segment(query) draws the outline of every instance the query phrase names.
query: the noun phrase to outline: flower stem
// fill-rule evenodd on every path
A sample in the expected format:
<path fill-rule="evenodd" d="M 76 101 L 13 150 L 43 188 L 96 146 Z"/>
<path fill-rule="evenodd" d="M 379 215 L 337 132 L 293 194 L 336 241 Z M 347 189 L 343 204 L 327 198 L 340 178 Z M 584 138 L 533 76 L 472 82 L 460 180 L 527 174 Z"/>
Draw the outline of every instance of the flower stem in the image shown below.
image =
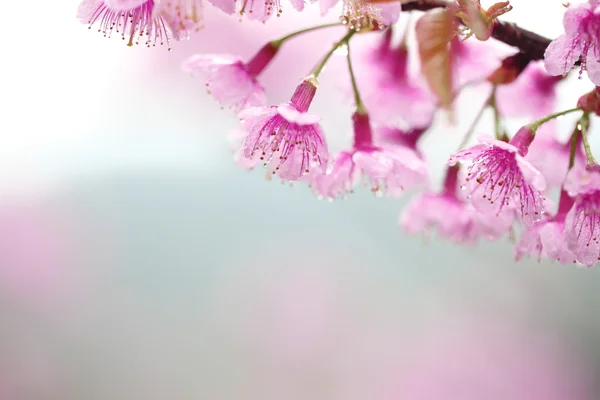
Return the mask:
<path fill-rule="evenodd" d="M 495 138 L 501 141 L 504 136 L 501 131 L 501 120 L 497 106 L 496 99 L 496 92 L 497 86 L 494 85 L 488 103 L 490 107 L 491 107 L 493 111 L 494 122 L 494 126 Z"/>
<path fill-rule="evenodd" d="M 355 30 L 350 30 L 340 41 L 336 42 L 330 50 L 317 65 L 313 70 L 311 74 L 316 78 L 322 71 L 325 65 L 330 58 L 337 49 L 343 44 L 347 43 L 348 41 L 356 32 Z"/>
<path fill-rule="evenodd" d="M 347 44 L 347 58 L 348 68 L 355 100 L 356 108 L 356 112 L 359 114 L 367 114 L 367 111 L 362 100 L 359 92 L 357 83 L 352 64 L 349 44 Z"/>
<path fill-rule="evenodd" d="M 493 91 L 483 104 L 478 113 L 472 122 L 468 129 L 459 146 L 458 150 L 459 150 L 465 147 L 473 133 L 474 133 L 475 129 L 481 118 L 483 114 L 490 104 L 494 92 Z"/>
<path fill-rule="evenodd" d="M 575 108 L 574 108 L 559 112 L 549 115 L 543 118 L 542 118 L 527 125 L 533 130 L 534 134 L 537 129 L 542 125 L 547 122 L 551 120 L 562 116 L 573 112 L 581 111 L 581 108 L 577 107 Z"/>
<path fill-rule="evenodd" d="M 337 22 L 333 23 L 330 23 L 318 25 L 303 29 L 293 32 L 278 39 L 272 41 L 270 44 L 276 48 L 280 47 L 285 41 L 299 35 L 317 30 L 330 27 L 339 26 L 343 26 L 342 22 Z"/>
<path fill-rule="evenodd" d="M 577 148 L 579 141 L 579 136 L 583 134 L 584 128 L 586 132 L 589 125 L 589 114 L 584 113 L 581 118 L 576 124 L 575 128 L 572 134 L 571 141 L 570 149 L 569 168 L 567 169 L 571 170 L 574 165 Z"/>
<path fill-rule="evenodd" d="M 597 164 L 590 147 L 587 135 L 588 125 L 587 123 L 582 123 L 581 126 L 581 131 L 582 139 L 584 147 L 588 166 Z M 586 122 L 589 122 L 589 118 L 588 118 Z M 587 113 L 583 114 L 587 116 Z M 583 116 L 582 119 L 584 118 Z"/>

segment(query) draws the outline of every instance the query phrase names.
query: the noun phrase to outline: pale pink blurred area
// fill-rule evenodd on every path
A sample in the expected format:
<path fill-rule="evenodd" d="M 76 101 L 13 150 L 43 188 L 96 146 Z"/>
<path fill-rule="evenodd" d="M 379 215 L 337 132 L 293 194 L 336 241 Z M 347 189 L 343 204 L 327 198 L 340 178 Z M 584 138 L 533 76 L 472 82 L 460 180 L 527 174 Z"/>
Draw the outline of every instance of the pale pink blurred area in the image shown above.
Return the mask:
<path fill-rule="evenodd" d="M 591 399 L 596 397 L 594 376 L 583 358 L 575 355 L 572 349 L 552 332 L 532 329 L 525 324 L 502 316 L 464 316 L 458 315 L 451 319 L 444 317 L 412 339 L 413 344 L 403 355 L 401 366 L 390 378 L 389 394 L 377 398 L 388 399 L 402 398 L 430 400 L 511 399 L 517 400 L 536 399 Z"/>
<path fill-rule="evenodd" d="M 48 202 L 34 202 L 21 199 L 10 202 L 3 201 L 0 205 L 0 297 L 17 302 L 30 303 L 43 307 L 55 305 L 68 300 L 77 290 L 77 286 L 81 284 L 86 271 L 76 267 L 81 263 L 84 240 L 78 231 L 77 224 L 60 204 Z"/>
<path fill-rule="evenodd" d="M 523 293 L 515 309 L 502 301 L 506 289 L 501 274 L 493 276 L 497 282 L 486 286 L 486 292 L 477 292 L 468 284 L 433 284 L 425 294 L 412 292 L 410 284 L 386 283 L 380 271 L 368 271 L 375 267 L 366 259 L 350 259 L 339 249 L 325 249 L 315 243 L 304 248 L 302 252 L 281 243 L 274 243 L 275 247 L 269 251 L 262 246 L 243 256 L 248 265 L 223 273 L 212 294 L 212 325 L 226 354 L 243 362 L 227 372 L 230 378 L 227 385 L 216 385 L 211 393 L 220 398 L 357 399 L 515 399 L 594 399 L 596 394 L 593 369 L 579 345 L 571 346 L 565 335 L 544 324 L 545 315 L 531 313 L 543 309 L 536 295 L 528 296 L 526 292 L 543 293 L 536 284 L 526 279 L 513 286 L 510 297 Z M 246 386 L 246 378 L 255 381 L 254 385 Z"/>
<path fill-rule="evenodd" d="M 312 24 L 336 21 L 335 11 L 318 20 L 319 4 L 308 5 L 304 14 L 296 14 L 288 4 L 282 16 L 264 24 L 238 20 L 206 5 L 206 29 L 168 49 L 129 48 L 118 38 L 108 39 L 75 20 L 78 1 L 53 2 L 36 0 L 8 3 L 5 30 L 18 33 L 18 39 L 8 40 L 0 75 L 4 103 L 0 129 L 0 400 L 206 399 L 211 400 L 388 400 L 478 399 L 576 400 L 599 399 L 600 353 L 600 322 L 594 312 L 600 306 L 599 269 L 584 270 L 536 260 L 514 263 L 511 239 L 462 248 L 433 237 L 407 236 L 398 231 L 396 217 L 409 200 L 378 199 L 362 187 L 345 201 L 318 201 L 308 188 L 265 179 L 263 169 L 249 172 L 235 165 L 227 137 L 238 121 L 228 110 L 222 110 L 205 91 L 204 83 L 181 72 L 181 63 L 195 52 L 234 53 L 248 58 L 267 41 Z M 262 77 L 272 103 L 286 102 L 297 84 L 344 30 L 333 28 L 303 36 L 287 43 Z M 351 105 L 341 81 L 347 86 L 343 52 L 338 53 L 323 73 L 312 110 L 321 116 L 330 144 L 349 138 Z M 458 127 L 447 126 L 443 114 L 436 118 L 437 128 L 426 137 L 423 151 L 441 172 L 472 117 L 479 90 L 474 87 L 458 104 Z M 544 0 L 514 1 L 511 20 L 550 37 L 560 34 L 562 5 Z M 564 110 L 588 86 L 575 78 L 560 88 L 558 100 Z M 542 7 L 549 13 L 542 18 L 530 17 Z M 567 117 L 556 124 L 563 130 L 569 122 Z"/>

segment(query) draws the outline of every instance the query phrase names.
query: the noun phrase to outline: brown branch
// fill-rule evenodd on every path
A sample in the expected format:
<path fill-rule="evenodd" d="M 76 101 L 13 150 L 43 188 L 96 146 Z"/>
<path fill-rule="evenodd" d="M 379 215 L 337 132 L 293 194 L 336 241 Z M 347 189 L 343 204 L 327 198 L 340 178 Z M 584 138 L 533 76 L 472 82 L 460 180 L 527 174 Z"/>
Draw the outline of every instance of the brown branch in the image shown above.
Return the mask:
<path fill-rule="evenodd" d="M 520 51 L 528 55 L 531 60 L 540 60 L 544 58 L 544 52 L 552 40 L 532 32 L 524 29 L 513 23 L 496 20 L 492 29 L 492 37 L 511 46 L 518 48 Z M 437 8 L 445 8 L 451 3 L 445 0 L 415 0 L 402 4 L 402 10 L 407 11 L 426 11 Z"/>

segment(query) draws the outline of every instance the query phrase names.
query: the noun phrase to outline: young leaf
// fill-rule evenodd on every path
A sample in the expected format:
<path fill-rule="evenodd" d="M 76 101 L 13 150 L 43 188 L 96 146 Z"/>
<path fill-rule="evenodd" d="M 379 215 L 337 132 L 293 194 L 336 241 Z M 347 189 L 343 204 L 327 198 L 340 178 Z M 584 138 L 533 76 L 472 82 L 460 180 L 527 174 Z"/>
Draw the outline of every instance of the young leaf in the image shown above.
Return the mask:
<path fill-rule="evenodd" d="M 466 25 L 468 27 L 478 40 L 484 41 L 489 39 L 491 32 L 484 14 L 483 14 L 479 0 L 460 0 L 458 1 L 461 13 L 460 17 Z"/>
<path fill-rule="evenodd" d="M 452 11 L 445 9 L 435 9 L 429 11 L 418 20 L 416 26 L 416 36 L 418 43 L 418 48 L 421 61 L 421 70 L 429 85 L 432 90 L 437 96 L 443 108 L 450 112 L 453 98 L 452 87 L 452 64 L 449 44 L 455 34 L 455 15 Z"/>

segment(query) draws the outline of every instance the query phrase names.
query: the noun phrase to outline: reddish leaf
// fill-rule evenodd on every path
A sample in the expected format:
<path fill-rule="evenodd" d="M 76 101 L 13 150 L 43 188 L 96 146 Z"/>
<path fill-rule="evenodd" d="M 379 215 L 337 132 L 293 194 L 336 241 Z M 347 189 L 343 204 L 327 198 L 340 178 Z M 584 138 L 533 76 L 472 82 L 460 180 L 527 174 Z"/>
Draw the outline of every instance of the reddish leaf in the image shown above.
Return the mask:
<path fill-rule="evenodd" d="M 461 11 L 466 15 L 461 16 L 463 21 L 479 41 L 480 40 L 484 41 L 490 38 L 491 30 L 487 19 L 481 8 L 480 0 L 459 0 L 459 4 Z"/>
<path fill-rule="evenodd" d="M 455 15 L 452 11 L 445 9 L 435 9 L 429 11 L 418 20 L 416 26 L 416 36 L 418 41 L 419 53 L 421 60 L 421 70 L 429 85 L 432 90 L 437 96 L 443 108 L 450 111 L 453 99 L 452 84 L 452 66 L 449 44 L 455 33 Z"/>

